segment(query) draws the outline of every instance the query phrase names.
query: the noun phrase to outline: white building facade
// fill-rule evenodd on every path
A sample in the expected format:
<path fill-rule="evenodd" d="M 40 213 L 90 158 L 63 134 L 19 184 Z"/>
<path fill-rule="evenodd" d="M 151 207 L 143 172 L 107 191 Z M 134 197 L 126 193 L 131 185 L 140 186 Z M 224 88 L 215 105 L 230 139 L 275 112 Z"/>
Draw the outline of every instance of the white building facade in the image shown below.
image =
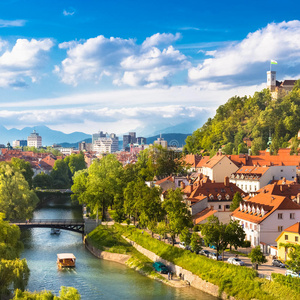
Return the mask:
<path fill-rule="evenodd" d="M 279 180 L 284 178 L 292 181 L 296 178 L 296 166 L 265 166 L 261 167 L 257 166 L 244 166 L 230 176 L 230 182 L 235 184 L 246 193 L 254 193 L 260 189 L 268 184 L 273 180 Z"/>
<path fill-rule="evenodd" d="M 38 148 L 42 147 L 42 137 L 40 136 L 39 135 L 34 129 L 33 131 L 27 139 L 27 146 L 29 147 L 33 147 Z"/>

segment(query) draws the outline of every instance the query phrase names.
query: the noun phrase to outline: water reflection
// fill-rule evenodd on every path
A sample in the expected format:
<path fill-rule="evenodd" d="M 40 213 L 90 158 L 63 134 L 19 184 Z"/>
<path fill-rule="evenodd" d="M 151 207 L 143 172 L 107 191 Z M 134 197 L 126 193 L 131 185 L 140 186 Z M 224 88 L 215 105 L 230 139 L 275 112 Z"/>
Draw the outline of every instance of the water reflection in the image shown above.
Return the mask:
<path fill-rule="evenodd" d="M 78 289 L 83 299 L 93 300 L 106 299 L 104 300 L 123 299 L 175 299 L 192 300 L 196 299 L 211 300 L 215 298 L 200 291 L 192 288 L 175 289 L 159 282 L 150 279 L 123 265 L 116 263 L 97 259 L 87 251 L 82 243 L 82 238 L 81 234 L 69 231 L 62 230 L 60 235 L 50 235 L 50 229 L 38 228 L 34 228 L 29 230 L 24 230 L 22 234 L 22 239 L 25 248 L 21 256 L 26 258 L 31 272 L 28 288 L 30 291 L 47 289 L 57 293 L 61 286 L 72 286 Z M 67 206 L 53 202 L 48 205 L 40 208 L 35 213 L 34 218 L 39 219 L 63 219 L 80 218 L 81 214 L 81 207 Z M 58 269 L 56 263 L 56 255 L 63 252 L 72 253 L 76 256 L 76 269 Z"/>

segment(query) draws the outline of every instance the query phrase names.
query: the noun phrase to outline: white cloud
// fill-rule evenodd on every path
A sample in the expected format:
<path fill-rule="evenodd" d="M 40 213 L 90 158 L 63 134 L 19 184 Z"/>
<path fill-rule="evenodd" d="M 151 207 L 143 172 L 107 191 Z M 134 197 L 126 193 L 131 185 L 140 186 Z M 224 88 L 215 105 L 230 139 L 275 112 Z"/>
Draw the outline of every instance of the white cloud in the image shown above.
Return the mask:
<path fill-rule="evenodd" d="M 67 58 L 63 60 L 61 66 L 55 66 L 54 72 L 58 74 L 63 82 L 69 84 L 76 86 L 82 80 L 87 80 L 100 81 L 103 75 L 108 75 L 112 76 L 113 83 L 119 85 L 125 84 L 131 86 L 150 86 L 165 85 L 169 77 L 177 71 L 188 68 L 187 58 L 179 51 L 174 49 L 171 45 L 161 50 L 153 45 L 168 44 L 178 39 L 181 35 L 163 34 L 156 34 L 151 37 L 146 39 L 142 45 L 137 45 L 135 40 L 100 36 L 83 41 L 74 41 L 61 43 L 58 48 L 67 49 Z"/>
<path fill-rule="evenodd" d="M 53 45 L 53 42 L 49 39 L 36 40 L 36 39 L 29 40 L 25 39 L 18 39 L 12 49 L 7 49 L 0 57 L 0 87 L 8 87 L 6 86 L 18 87 L 26 85 L 25 82 L 26 78 L 30 78 L 32 82 L 36 82 L 36 70 L 40 69 L 45 63 L 45 52 L 49 51 Z M 8 43 L 4 43 L 3 46 L 8 47 Z"/>
<path fill-rule="evenodd" d="M 26 22 L 26 20 L 6 20 L 0 19 L 0 28 L 11 27 L 21 27 L 25 26 Z"/>
<path fill-rule="evenodd" d="M 147 37 L 143 43 L 142 46 L 142 48 L 150 48 L 155 46 L 166 45 L 172 44 L 174 42 L 181 38 L 181 34 L 180 33 L 176 33 L 175 35 L 168 33 L 157 33 L 149 37 Z"/>
<path fill-rule="evenodd" d="M 291 62 L 299 66 L 300 60 L 300 21 L 289 21 L 291 22 L 271 23 L 266 27 L 253 33 L 249 33 L 245 39 L 239 42 L 213 52 L 208 52 L 209 55 L 213 55 L 213 58 L 206 58 L 204 62 L 189 70 L 189 79 L 194 80 L 213 79 L 218 77 L 233 76 L 251 71 L 252 72 L 254 68 L 262 70 L 271 59 L 276 59 L 279 63 L 291 64 Z"/>

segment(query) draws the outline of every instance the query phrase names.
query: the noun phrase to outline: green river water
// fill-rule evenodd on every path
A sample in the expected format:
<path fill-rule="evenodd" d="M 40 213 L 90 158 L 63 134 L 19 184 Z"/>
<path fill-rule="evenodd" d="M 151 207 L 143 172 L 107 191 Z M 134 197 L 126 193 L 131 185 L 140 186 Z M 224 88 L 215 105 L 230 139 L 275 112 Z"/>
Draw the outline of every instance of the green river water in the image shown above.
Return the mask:
<path fill-rule="evenodd" d="M 201 291 L 190 287 L 184 288 L 173 288 L 154 280 L 148 278 L 122 264 L 101 260 L 96 258 L 87 251 L 82 243 L 82 238 L 81 234 L 69 231 L 62 230 L 60 235 L 50 235 L 50 229 L 35 228 L 22 231 L 22 240 L 24 247 L 21 257 L 26 258 L 31 272 L 29 283 L 27 287 L 28 291 L 43 290 L 50 290 L 57 294 L 61 286 L 73 286 L 79 291 L 83 300 L 94 300 L 103 299 L 107 300 L 122 299 L 173 299 L 192 300 L 196 299 L 207 300 L 212 300 L 216 298 Z M 81 208 L 72 206 L 70 203 L 60 204 L 53 201 L 44 206 L 36 210 L 34 216 L 35 219 L 77 219 L 81 218 Z M 76 257 L 76 268 L 70 269 L 58 270 L 56 263 L 56 257 L 57 253 L 73 253 Z"/>

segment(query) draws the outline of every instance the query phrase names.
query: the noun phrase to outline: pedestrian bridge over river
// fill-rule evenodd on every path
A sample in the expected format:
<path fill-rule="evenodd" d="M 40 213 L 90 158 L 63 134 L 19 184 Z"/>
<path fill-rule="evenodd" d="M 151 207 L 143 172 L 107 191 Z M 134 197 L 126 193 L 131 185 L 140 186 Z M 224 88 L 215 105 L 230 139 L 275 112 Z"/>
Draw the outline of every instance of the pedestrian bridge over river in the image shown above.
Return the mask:
<path fill-rule="evenodd" d="M 57 228 L 59 229 L 72 231 L 84 234 L 85 230 L 85 220 L 81 219 L 82 220 L 66 219 L 48 219 L 50 220 L 42 219 L 32 219 L 32 220 L 24 222 L 12 222 L 9 224 L 14 224 L 22 228 Z"/>

